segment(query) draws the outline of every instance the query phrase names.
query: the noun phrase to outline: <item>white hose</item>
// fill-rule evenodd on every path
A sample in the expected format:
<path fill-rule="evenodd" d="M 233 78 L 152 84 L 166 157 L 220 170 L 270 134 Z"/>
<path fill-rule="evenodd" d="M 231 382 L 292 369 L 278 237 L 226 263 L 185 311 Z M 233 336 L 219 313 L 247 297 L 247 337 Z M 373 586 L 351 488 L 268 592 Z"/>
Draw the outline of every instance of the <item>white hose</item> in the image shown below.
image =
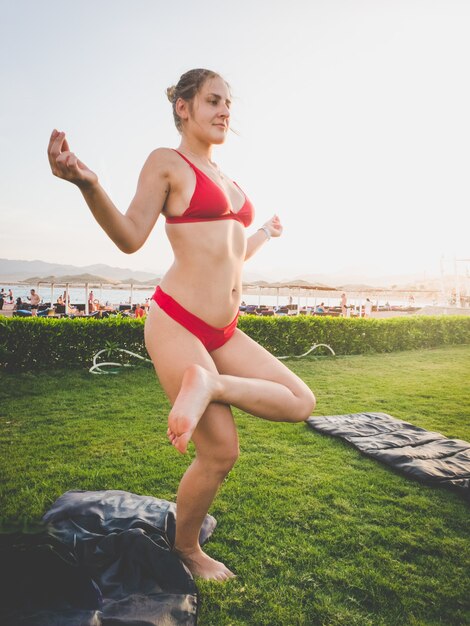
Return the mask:
<path fill-rule="evenodd" d="M 301 355 L 284 356 L 276 357 L 280 360 L 290 358 L 301 358 L 308 355 L 310 353 L 314 350 L 319 347 L 325 347 L 329 349 L 333 356 L 336 356 L 334 350 L 327 344 L 314 344 L 308 351 Z"/>
<path fill-rule="evenodd" d="M 116 374 L 119 372 L 111 371 L 104 371 L 100 369 L 105 366 L 122 367 L 133 367 L 133 365 L 113 362 L 105 362 L 97 363 L 98 356 L 104 352 L 108 353 L 111 351 L 107 349 L 102 349 L 93 356 L 93 365 L 89 370 L 90 373 L 97 374 Z M 308 351 L 301 355 L 285 356 L 276 357 L 280 360 L 291 358 L 301 358 L 306 356 L 319 347 L 325 347 L 329 349 L 333 356 L 336 356 L 334 351 L 328 344 L 314 344 Z M 120 348 L 113 348 L 114 351 L 123 352 L 137 358 L 147 362 L 152 363 L 150 359 L 141 356 L 128 350 Z"/>
<path fill-rule="evenodd" d="M 125 364 L 113 362 L 105 362 L 97 363 L 98 356 L 104 352 L 108 353 L 111 352 L 107 349 L 102 349 L 94 355 L 93 360 L 93 366 L 89 370 L 90 373 L 97 374 L 116 374 L 119 372 L 108 371 L 104 371 L 99 368 L 106 366 L 123 367 L 134 367 L 130 364 Z M 125 349 L 119 348 L 113 348 L 113 351 L 123 352 L 142 360 L 151 363 L 152 361 L 138 354 L 132 352 Z"/>

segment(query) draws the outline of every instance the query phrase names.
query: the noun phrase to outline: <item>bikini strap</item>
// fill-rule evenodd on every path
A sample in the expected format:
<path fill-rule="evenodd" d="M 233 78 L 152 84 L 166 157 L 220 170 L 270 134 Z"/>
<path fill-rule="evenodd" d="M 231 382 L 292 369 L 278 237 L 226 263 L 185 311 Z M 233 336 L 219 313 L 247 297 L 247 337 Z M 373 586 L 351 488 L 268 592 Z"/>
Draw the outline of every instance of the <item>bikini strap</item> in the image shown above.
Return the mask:
<path fill-rule="evenodd" d="M 174 151 L 182 157 L 190 166 L 193 170 L 195 170 L 197 169 L 195 165 L 186 157 L 185 157 L 182 153 L 175 149 L 171 149 Z"/>

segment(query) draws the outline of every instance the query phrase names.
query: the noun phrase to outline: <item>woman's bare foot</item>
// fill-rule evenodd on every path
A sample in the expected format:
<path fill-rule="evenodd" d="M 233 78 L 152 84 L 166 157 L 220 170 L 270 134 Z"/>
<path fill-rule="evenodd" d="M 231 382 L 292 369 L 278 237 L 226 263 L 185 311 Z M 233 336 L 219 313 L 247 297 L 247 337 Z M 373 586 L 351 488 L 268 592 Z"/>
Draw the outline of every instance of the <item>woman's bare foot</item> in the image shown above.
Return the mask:
<path fill-rule="evenodd" d="M 175 548 L 175 551 L 178 556 L 185 564 L 194 576 L 200 577 L 200 578 L 224 581 L 237 576 L 227 568 L 224 564 L 213 559 L 206 554 L 199 548 L 194 551 L 188 552 L 180 551 Z"/>
<path fill-rule="evenodd" d="M 216 376 L 201 366 L 194 364 L 185 369 L 180 391 L 169 414 L 167 435 L 172 445 L 182 453 L 186 452 L 188 443 L 200 419 L 212 398 L 217 385 Z"/>

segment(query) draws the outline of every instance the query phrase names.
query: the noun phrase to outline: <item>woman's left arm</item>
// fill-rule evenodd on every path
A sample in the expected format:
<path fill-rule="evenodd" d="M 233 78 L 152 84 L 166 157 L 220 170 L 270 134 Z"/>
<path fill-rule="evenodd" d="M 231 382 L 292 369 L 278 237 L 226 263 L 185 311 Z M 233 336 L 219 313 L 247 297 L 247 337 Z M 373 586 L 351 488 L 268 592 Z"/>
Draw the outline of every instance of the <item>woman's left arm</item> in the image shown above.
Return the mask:
<path fill-rule="evenodd" d="M 245 261 L 253 256 L 262 246 L 262 245 L 272 237 L 277 237 L 281 236 L 283 229 L 278 216 L 275 215 L 269 220 L 251 236 L 247 240 L 247 245 L 245 257 Z"/>

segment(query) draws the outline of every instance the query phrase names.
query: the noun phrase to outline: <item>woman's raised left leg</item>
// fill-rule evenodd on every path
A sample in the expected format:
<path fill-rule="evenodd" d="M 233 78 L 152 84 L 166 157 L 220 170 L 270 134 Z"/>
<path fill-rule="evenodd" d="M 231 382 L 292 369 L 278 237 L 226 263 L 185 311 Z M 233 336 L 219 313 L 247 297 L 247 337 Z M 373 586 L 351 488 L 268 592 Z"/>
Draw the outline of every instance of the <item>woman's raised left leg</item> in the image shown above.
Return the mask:
<path fill-rule="evenodd" d="M 297 422 L 304 421 L 310 416 L 316 405 L 315 396 L 305 383 L 274 356 L 237 328 L 231 339 L 224 345 L 210 353 L 219 373 L 210 372 L 196 364 L 190 366 L 185 373 L 182 386 L 173 407 L 169 422 L 169 439 L 175 446 L 181 437 L 188 438 L 197 424 L 199 417 L 193 412 L 198 398 L 209 398 L 209 402 L 218 402 L 235 406 L 251 414 L 268 420 Z M 183 430 L 176 428 L 176 424 L 183 423 L 189 414 L 186 424 L 190 425 Z"/>
<path fill-rule="evenodd" d="M 210 353 L 219 373 L 201 371 L 198 377 L 198 366 L 194 365 L 192 375 L 188 377 L 191 387 L 210 386 L 211 401 L 220 402 L 232 405 L 254 415 L 273 421 L 290 421 L 294 422 L 306 420 L 314 409 L 316 404 L 315 396 L 306 384 L 278 359 L 239 329 L 236 329 L 235 333 L 227 343 Z M 174 407 L 183 408 L 177 400 Z M 191 398 L 191 392 L 186 397 Z"/>
<path fill-rule="evenodd" d="M 231 339 L 219 349 L 210 353 L 219 373 L 218 379 L 219 391 L 215 400 L 233 405 L 251 414 L 268 420 L 294 422 L 304 421 L 310 416 L 316 405 L 316 399 L 309 387 L 283 363 L 263 347 L 240 330 L 238 328 Z"/>

